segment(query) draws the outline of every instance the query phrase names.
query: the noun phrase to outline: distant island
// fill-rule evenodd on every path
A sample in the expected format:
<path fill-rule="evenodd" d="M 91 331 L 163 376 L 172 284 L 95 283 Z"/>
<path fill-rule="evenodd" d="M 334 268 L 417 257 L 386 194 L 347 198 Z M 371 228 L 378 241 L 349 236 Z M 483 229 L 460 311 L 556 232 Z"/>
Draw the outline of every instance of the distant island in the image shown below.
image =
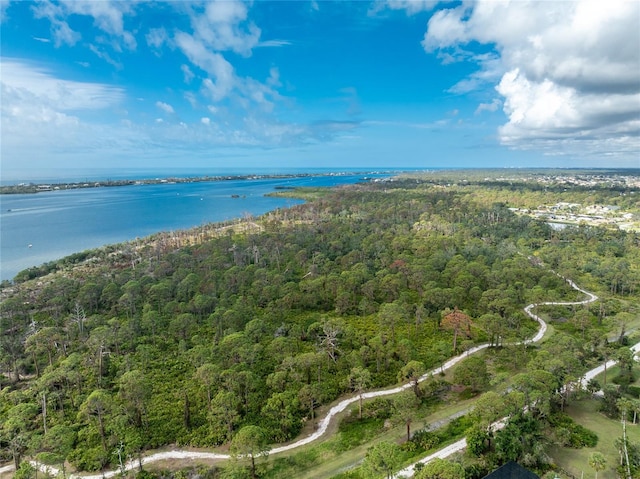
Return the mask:
<path fill-rule="evenodd" d="M 17 184 L 0 186 L 0 194 L 28 194 L 53 191 L 90 188 L 147 185 L 164 184 L 192 183 L 205 182 L 239 180 L 287 179 L 294 178 L 334 176 L 347 176 L 357 174 L 362 174 L 364 179 L 369 179 L 367 175 L 399 174 L 399 171 L 382 171 L 354 172 L 342 171 L 340 172 L 304 173 L 280 174 L 261 174 L 206 176 L 182 177 L 173 177 L 138 179 L 128 179 L 88 181 L 61 182 L 51 183 L 22 182 Z M 277 189 L 287 189 L 283 185 Z"/>

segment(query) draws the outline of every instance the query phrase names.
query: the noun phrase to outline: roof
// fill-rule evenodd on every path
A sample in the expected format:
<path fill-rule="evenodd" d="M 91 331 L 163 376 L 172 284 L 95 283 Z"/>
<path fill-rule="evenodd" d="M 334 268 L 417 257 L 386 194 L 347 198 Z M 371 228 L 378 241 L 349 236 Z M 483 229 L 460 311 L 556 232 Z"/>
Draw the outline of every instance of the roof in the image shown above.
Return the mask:
<path fill-rule="evenodd" d="M 528 470 L 524 468 L 515 462 L 509 461 L 502 466 L 486 476 L 484 479 L 539 479 L 539 476 Z"/>

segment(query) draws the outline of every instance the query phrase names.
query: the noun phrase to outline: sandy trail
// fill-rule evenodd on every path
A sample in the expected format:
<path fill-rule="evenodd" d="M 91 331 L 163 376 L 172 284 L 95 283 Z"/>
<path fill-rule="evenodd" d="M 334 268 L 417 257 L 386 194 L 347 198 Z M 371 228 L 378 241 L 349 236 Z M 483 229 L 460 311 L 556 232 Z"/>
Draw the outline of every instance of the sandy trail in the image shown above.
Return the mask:
<path fill-rule="evenodd" d="M 321 420 L 316 431 L 309 435 L 292 443 L 272 448 L 268 454 L 277 454 L 297 448 L 315 441 L 322 437 L 326 432 L 331 422 L 336 415 L 342 412 L 350 405 L 358 401 L 359 395 L 342 400 L 330 409 L 326 416 Z M 540 327 L 535 336 L 525 341 L 526 344 L 537 342 L 542 339 L 547 330 L 547 323 L 531 311 L 536 307 L 543 305 L 576 305 L 585 304 L 598 300 L 597 296 L 577 286 L 571 279 L 562 278 L 574 289 L 586 295 L 588 299 L 572 302 L 545 302 L 529 304 L 524 308 L 524 312 L 539 323 Z M 158 461 L 174 459 L 190 459 L 221 460 L 230 459 L 231 455 L 212 452 L 201 452 L 177 449 L 168 451 L 154 453 L 141 458 L 142 465 Z M 436 458 L 445 458 L 466 447 L 466 440 L 462 439 L 411 465 L 399 472 L 396 477 L 401 478 L 413 476 L 415 465 L 419 463 L 425 464 Z M 439 373 L 451 368 L 470 355 L 489 347 L 489 343 L 476 346 L 465 352 L 448 360 L 440 367 L 433 369 L 422 376 L 418 381 L 423 381 Z M 399 393 L 412 387 L 411 382 L 397 387 L 366 392 L 362 394 L 362 398 L 366 399 L 391 395 Z M 114 477 L 120 473 L 120 468 L 91 475 L 69 474 L 68 479 L 97 479 Z M 56 475 L 61 472 L 56 468 L 31 461 L 32 464 L 41 470 Z M 605 365 L 601 365 L 587 373 L 582 379 L 584 383 L 604 370 Z M 138 459 L 127 462 L 124 466 L 127 471 L 139 467 Z M 7 472 L 13 469 L 12 464 L 0 468 L 0 473 Z M 640 349 L 640 342 L 632 347 L 635 353 Z M 607 361 L 607 367 L 613 366 L 616 361 Z M 499 428 L 502 420 L 494 424 L 494 428 Z"/>

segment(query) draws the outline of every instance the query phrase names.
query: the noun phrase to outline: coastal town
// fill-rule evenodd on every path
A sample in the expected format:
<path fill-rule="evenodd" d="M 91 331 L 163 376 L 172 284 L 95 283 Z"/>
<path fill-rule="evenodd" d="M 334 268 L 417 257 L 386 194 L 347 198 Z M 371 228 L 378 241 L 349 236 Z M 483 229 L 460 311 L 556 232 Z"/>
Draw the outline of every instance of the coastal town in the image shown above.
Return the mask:
<path fill-rule="evenodd" d="M 640 231 L 640 219 L 637 214 L 621 210 L 619 206 L 597 204 L 584 206 L 578 203 L 560 202 L 552 205 L 541 205 L 537 208 L 532 210 L 525 208 L 508 208 L 512 211 L 517 214 L 529 216 L 546 220 L 549 224 L 558 229 L 571 225 L 577 226 L 583 225 L 613 227 L 629 231 Z"/>

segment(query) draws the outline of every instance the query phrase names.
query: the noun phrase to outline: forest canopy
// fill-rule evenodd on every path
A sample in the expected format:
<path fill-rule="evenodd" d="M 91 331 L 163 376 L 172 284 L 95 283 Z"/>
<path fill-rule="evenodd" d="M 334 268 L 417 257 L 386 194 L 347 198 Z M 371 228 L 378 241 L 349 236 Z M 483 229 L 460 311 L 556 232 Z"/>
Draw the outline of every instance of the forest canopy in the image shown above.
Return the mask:
<path fill-rule="evenodd" d="M 534 204 L 545 194 L 536 184 L 495 182 L 454 184 L 432 178 L 409 177 L 328 190 L 306 204 L 243 220 L 252 227 L 219 229 L 220 234 L 198 239 L 193 232 L 156 236 L 147 240 L 82 254 L 71 266 L 53 268 L 59 271 L 5 286 L 0 311 L 0 455 L 8 459 L 45 452 L 66 460 L 79 470 L 99 470 L 116 460 L 119 446 L 128 456 L 169 444 L 209 447 L 247 443 L 239 432 L 260 431 L 261 445 L 294 439 L 318 408 L 345 394 L 407 381 L 476 343 L 504 344 L 532 336 L 538 327 L 521 309 L 532 302 L 574 299 L 579 296 L 556 272 L 610 299 L 569 325 L 575 334 L 605 334 L 608 318 L 621 313 L 621 301 L 636 296 L 640 278 L 640 240 L 637 232 L 581 225 L 556 231 L 543 220 L 513 213 L 512 203 Z M 627 207 L 638 210 L 638 203 L 616 190 L 597 191 L 609 204 L 622 199 Z M 474 372 L 483 365 L 468 363 L 471 372 L 459 371 L 460 381 L 481 389 L 484 383 Z M 553 190 L 552 201 L 575 201 L 590 192 Z"/>

